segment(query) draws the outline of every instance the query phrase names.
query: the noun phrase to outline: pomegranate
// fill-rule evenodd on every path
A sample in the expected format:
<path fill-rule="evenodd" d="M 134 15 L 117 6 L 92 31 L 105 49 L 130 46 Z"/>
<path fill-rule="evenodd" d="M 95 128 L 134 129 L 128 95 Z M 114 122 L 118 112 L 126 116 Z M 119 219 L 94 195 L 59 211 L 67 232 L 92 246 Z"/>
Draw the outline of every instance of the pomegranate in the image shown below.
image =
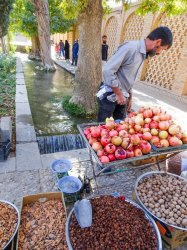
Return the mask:
<path fill-rule="evenodd" d="M 146 131 L 143 135 L 143 140 L 150 141 L 152 137 L 151 133 L 147 132 Z"/>
<path fill-rule="evenodd" d="M 91 133 L 90 128 L 85 128 L 84 131 L 84 133 L 86 136 Z"/>
<path fill-rule="evenodd" d="M 151 134 L 155 136 L 155 135 L 159 135 L 157 134 L 159 133 L 157 129 L 153 128 L 151 130 Z"/>
<path fill-rule="evenodd" d="M 100 142 L 95 142 L 92 144 L 92 148 L 95 150 L 93 151 L 97 151 L 102 149 L 102 146 Z"/>
<path fill-rule="evenodd" d="M 130 128 L 128 132 L 130 133 L 128 134 L 132 134 L 130 135 L 135 134 L 135 130 L 132 128 Z"/>
<path fill-rule="evenodd" d="M 136 132 L 140 131 L 142 127 L 141 126 L 136 124 L 134 127 L 134 128 Z"/>
<path fill-rule="evenodd" d="M 109 135 L 109 130 L 107 129 L 102 129 L 101 132 L 101 137 L 105 135 Z"/>
<path fill-rule="evenodd" d="M 93 127 L 91 130 L 91 136 L 95 138 L 96 138 L 100 137 L 101 133 L 101 129 L 98 127 Z"/>
<path fill-rule="evenodd" d="M 140 145 L 139 146 L 143 154 L 147 154 L 151 151 L 151 147 L 150 143 L 146 142 L 140 142 Z"/>
<path fill-rule="evenodd" d="M 118 124 L 116 129 L 118 133 L 119 132 L 122 130 L 124 130 L 125 126 L 121 124 Z"/>
<path fill-rule="evenodd" d="M 105 164 L 109 162 L 110 161 L 108 157 L 106 156 L 101 156 L 100 159 L 101 163 Z"/>
<path fill-rule="evenodd" d="M 109 134 L 111 137 L 119 135 L 118 134 L 118 132 L 116 130 L 112 129 L 109 133 Z"/>
<path fill-rule="evenodd" d="M 89 140 L 91 137 L 91 133 L 90 133 L 86 135 L 87 139 Z"/>
<path fill-rule="evenodd" d="M 179 140 L 180 139 L 182 138 L 182 133 L 180 132 L 176 134 L 176 138 L 177 136 Z"/>
<path fill-rule="evenodd" d="M 182 142 L 185 144 L 187 144 L 187 135 L 185 138 L 185 136 L 181 138 Z"/>
<path fill-rule="evenodd" d="M 160 142 L 160 140 L 158 136 L 152 136 L 152 138 L 150 142 L 155 146 L 157 146 Z"/>
<path fill-rule="evenodd" d="M 169 126 L 169 125 L 168 121 L 160 121 L 158 125 L 161 130 L 168 130 Z"/>
<path fill-rule="evenodd" d="M 102 146 L 106 146 L 109 142 L 110 144 L 111 139 L 110 136 L 104 135 L 106 136 L 102 136 L 101 138 L 101 142 Z"/>
<path fill-rule="evenodd" d="M 151 109 L 147 109 L 143 112 L 144 118 L 152 118 L 153 117 L 153 113 Z"/>
<path fill-rule="evenodd" d="M 141 133 L 137 133 L 137 134 L 141 140 L 143 138 L 143 134 Z"/>
<path fill-rule="evenodd" d="M 130 158 L 134 157 L 134 151 L 131 149 L 127 149 L 126 152 L 126 158 Z"/>
<path fill-rule="evenodd" d="M 108 154 L 108 157 L 110 161 L 115 161 L 116 159 L 114 154 Z"/>
<path fill-rule="evenodd" d="M 127 137 L 128 136 L 128 132 L 126 130 L 122 130 L 119 132 L 119 136 L 123 138 L 123 137 Z"/>
<path fill-rule="evenodd" d="M 152 119 L 157 122 L 161 121 L 160 120 L 160 117 L 158 116 L 154 116 Z"/>
<path fill-rule="evenodd" d="M 114 129 L 116 124 L 115 123 L 113 120 L 110 120 L 106 121 L 106 128 L 110 130 Z"/>
<path fill-rule="evenodd" d="M 106 155 L 106 151 L 105 153 L 104 149 L 100 149 L 97 151 L 97 155 L 100 159 L 100 157 Z"/>
<path fill-rule="evenodd" d="M 170 115 L 169 115 L 165 113 L 161 113 L 160 116 L 160 121 L 168 121 L 170 119 Z"/>
<path fill-rule="evenodd" d="M 143 126 L 144 125 L 144 121 L 143 118 L 139 117 L 141 116 L 136 116 L 135 119 L 135 124 L 138 125 Z"/>
<path fill-rule="evenodd" d="M 171 135 L 177 135 L 175 134 L 179 133 L 180 130 L 178 126 L 174 124 L 172 125 L 170 125 L 168 131 Z"/>
<path fill-rule="evenodd" d="M 90 146 L 91 145 L 95 142 L 97 142 L 97 139 L 96 138 L 90 137 L 89 142 Z"/>
<path fill-rule="evenodd" d="M 164 147 L 169 147 L 169 141 L 166 139 L 161 139 L 160 142 L 161 146 Z"/>
<path fill-rule="evenodd" d="M 145 120 L 144 120 L 146 124 L 148 124 L 153 120 L 150 118 L 145 118 Z"/>
<path fill-rule="evenodd" d="M 160 114 L 160 109 L 156 107 L 152 108 L 153 115 L 157 116 L 158 115 Z"/>
<path fill-rule="evenodd" d="M 178 146 L 180 144 L 180 140 L 175 136 L 171 136 L 173 137 L 170 137 L 169 142 L 170 146 Z"/>
<path fill-rule="evenodd" d="M 122 138 L 119 136 L 113 136 L 111 140 L 111 141 L 114 145 L 119 146 L 122 142 Z"/>
<path fill-rule="evenodd" d="M 116 146 L 111 143 L 110 143 L 106 145 L 105 150 L 107 153 L 111 154 L 115 152 L 116 148 Z"/>
<path fill-rule="evenodd" d="M 142 131 L 143 133 L 148 132 L 150 132 L 150 128 L 143 128 Z"/>
<path fill-rule="evenodd" d="M 135 134 L 131 136 L 131 141 L 133 145 L 138 145 L 140 143 L 140 139 L 138 135 Z"/>
<path fill-rule="evenodd" d="M 168 132 L 164 130 L 161 130 L 159 133 L 159 138 L 164 139 L 166 139 L 168 136 Z"/>
<path fill-rule="evenodd" d="M 143 108 L 145 107 L 140 107 L 139 111 L 137 112 L 142 113 L 143 113 L 145 109 Z"/>
<path fill-rule="evenodd" d="M 121 146 L 125 149 L 129 146 L 130 142 L 130 138 L 123 138 L 123 142 L 122 140 Z"/>
<path fill-rule="evenodd" d="M 123 148 L 119 148 L 115 151 L 115 155 L 116 159 L 121 160 L 125 159 L 126 157 L 126 152 Z"/>
<path fill-rule="evenodd" d="M 135 150 L 134 148 L 134 156 L 138 157 L 142 156 L 142 152 L 140 148 L 136 148 Z"/>
<path fill-rule="evenodd" d="M 153 129 L 158 129 L 159 125 L 158 127 L 158 122 L 154 121 L 151 121 L 149 125 L 149 126 L 151 129 L 155 128 Z"/>

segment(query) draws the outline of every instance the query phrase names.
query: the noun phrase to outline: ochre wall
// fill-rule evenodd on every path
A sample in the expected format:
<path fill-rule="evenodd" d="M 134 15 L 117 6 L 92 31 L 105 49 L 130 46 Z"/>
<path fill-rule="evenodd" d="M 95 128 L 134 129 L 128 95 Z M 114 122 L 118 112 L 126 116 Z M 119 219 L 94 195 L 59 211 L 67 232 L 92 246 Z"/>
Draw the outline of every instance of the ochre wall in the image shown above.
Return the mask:
<path fill-rule="evenodd" d="M 145 62 L 139 73 L 138 80 L 146 84 L 150 84 L 180 96 L 187 95 L 187 14 L 174 17 L 168 17 L 158 14 L 153 15 L 149 14 L 144 17 L 138 16 L 135 12 L 139 5 L 138 3 L 133 5 L 126 11 L 121 8 L 116 8 L 108 15 L 103 18 L 102 29 L 102 35 L 107 35 L 109 48 L 109 58 L 118 46 L 118 45 L 128 40 L 137 40 L 146 38 L 150 31 L 159 26 L 168 26 L 172 31 L 174 38 L 173 45 L 169 51 L 164 52 L 160 55 L 151 59 L 145 61 Z M 58 42 L 60 38 L 61 40 L 68 39 L 68 40 L 72 46 L 73 41 L 78 38 L 78 33 L 77 28 L 74 27 L 71 32 L 64 34 L 65 35 L 55 34 L 53 37 L 54 42 Z"/>

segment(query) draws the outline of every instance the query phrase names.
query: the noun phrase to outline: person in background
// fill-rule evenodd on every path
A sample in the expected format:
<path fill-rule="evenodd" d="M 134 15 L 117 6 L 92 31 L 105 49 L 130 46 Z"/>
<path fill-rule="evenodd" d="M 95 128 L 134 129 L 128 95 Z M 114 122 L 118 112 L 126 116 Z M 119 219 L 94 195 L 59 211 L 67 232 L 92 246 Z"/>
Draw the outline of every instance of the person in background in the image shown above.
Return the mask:
<path fill-rule="evenodd" d="M 107 44 L 107 37 L 108 36 L 104 35 L 102 37 L 102 59 L 103 65 L 107 62 L 108 56 L 108 50 L 109 46 Z"/>
<path fill-rule="evenodd" d="M 129 41 L 121 44 L 113 55 L 109 60 L 104 66 L 103 71 L 103 81 L 100 85 L 99 90 L 97 94 L 98 106 L 99 106 L 98 113 L 98 122 L 104 122 L 106 118 L 112 116 L 115 120 L 119 119 L 122 120 L 125 118 L 126 112 L 130 112 L 132 104 L 132 90 L 138 71 L 141 66 L 143 62 L 148 56 L 152 57 L 156 55 L 160 55 L 162 51 L 167 50 L 172 46 L 173 38 L 171 30 L 168 27 L 162 26 L 157 28 L 150 33 L 145 40 Z"/>
<path fill-rule="evenodd" d="M 63 43 L 61 39 L 59 43 L 60 49 L 60 56 L 63 56 L 64 58 L 64 41 Z"/>
<path fill-rule="evenodd" d="M 60 55 L 60 48 L 59 44 L 56 43 L 55 46 L 55 50 L 56 58 L 58 59 Z"/>
<path fill-rule="evenodd" d="M 69 60 L 70 59 L 69 52 L 69 43 L 66 39 L 65 41 L 65 47 L 64 45 L 65 56 L 65 60 Z"/>
<path fill-rule="evenodd" d="M 75 66 L 77 66 L 78 57 L 79 47 L 78 40 L 75 40 L 74 45 L 73 43 L 72 54 L 72 64 L 73 66 L 75 62 Z"/>

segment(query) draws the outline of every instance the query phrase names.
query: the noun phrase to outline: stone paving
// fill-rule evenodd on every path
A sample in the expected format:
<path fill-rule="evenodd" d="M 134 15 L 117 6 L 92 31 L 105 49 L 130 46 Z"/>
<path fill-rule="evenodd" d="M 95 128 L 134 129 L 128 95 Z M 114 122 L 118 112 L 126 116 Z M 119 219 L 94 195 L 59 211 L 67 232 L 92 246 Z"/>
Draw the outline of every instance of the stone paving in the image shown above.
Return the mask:
<path fill-rule="evenodd" d="M 0 199 L 8 200 L 14 203 L 20 209 L 21 199 L 24 196 L 36 193 L 57 191 L 58 190 L 55 177 L 50 170 L 50 164 L 54 159 L 63 158 L 70 159 L 73 164 L 73 167 L 69 175 L 80 176 L 88 175 L 91 179 L 93 175 L 93 171 L 88 153 L 86 149 L 76 150 L 56 153 L 43 155 L 39 154 L 38 146 L 33 131 L 34 127 L 33 126 L 28 99 L 20 99 L 25 101 L 23 103 L 17 99 L 16 106 L 16 119 L 18 127 L 17 130 L 17 134 L 18 142 L 16 152 L 16 158 L 10 158 L 5 162 L 0 164 Z M 104 175 L 98 178 L 96 182 L 92 179 L 91 184 L 94 192 L 89 196 L 101 194 L 110 194 L 114 192 L 118 192 L 129 198 L 132 197 L 135 182 L 138 176 L 144 172 L 144 171 L 130 171 L 111 175 Z M 141 98 L 140 89 L 135 89 L 135 104 L 139 101 L 142 103 L 147 100 L 151 100 L 150 96 L 145 97 L 145 91 L 143 92 Z M 17 75 L 17 82 L 24 85 L 24 80 L 20 64 L 18 62 L 19 72 Z M 24 95 L 26 95 L 25 88 L 19 86 L 16 90 Z M 187 249 L 187 245 L 177 249 L 179 250 L 183 250 Z M 152 102 L 160 101 L 156 99 L 153 98 Z M 171 110 L 175 110 L 176 113 L 175 107 L 171 106 Z M 184 120 L 185 112 L 181 114 Z M 163 164 L 161 168 L 165 169 L 165 164 Z M 147 169 L 146 171 L 155 169 L 153 165 L 152 169 Z M 180 112 L 184 112 L 180 108 L 179 108 Z M 99 171 L 96 167 L 94 171 Z"/>

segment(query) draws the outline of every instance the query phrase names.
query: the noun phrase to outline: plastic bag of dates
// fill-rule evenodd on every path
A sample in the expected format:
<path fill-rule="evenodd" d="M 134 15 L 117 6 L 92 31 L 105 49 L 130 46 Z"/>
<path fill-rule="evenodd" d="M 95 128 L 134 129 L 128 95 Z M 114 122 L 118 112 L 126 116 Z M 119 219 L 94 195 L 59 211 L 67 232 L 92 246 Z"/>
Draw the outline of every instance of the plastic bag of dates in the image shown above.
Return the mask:
<path fill-rule="evenodd" d="M 39 202 L 39 201 L 32 203 L 26 204 L 28 205 L 23 206 L 21 216 L 21 220 L 19 232 L 19 240 L 18 249 L 21 250 L 67 250 L 67 247 L 65 237 L 65 230 L 66 216 L 62 202 L 62 200 L 58 199 L 52 199 L 44 202 Z"/>
<path fill-rule="evenodd" d="M 69 239 L 74 250 L 112 250 L 134 250 L 138 249 L 141 250 L 155 250 L 159 249 L 158 244 L 158 238 L 153 225 L 145 215 L 144 211 L 128 201 L 124 201 L 118 198 L 115 198 L 111 196 L 101 196 L 90 200 L 92 205 L 93 215 L 93 222 L 91 227 L 85 228 L 81 228 L 78 223 L 73 212 L 69 217 Z"/>
<path fill-rule="evenodd" d="M 18 213 L 12 205 L 2 201 L 0 201 L 0 249 L 4 249 L 10 241 L 13 236 L 18 228 Z"/>

